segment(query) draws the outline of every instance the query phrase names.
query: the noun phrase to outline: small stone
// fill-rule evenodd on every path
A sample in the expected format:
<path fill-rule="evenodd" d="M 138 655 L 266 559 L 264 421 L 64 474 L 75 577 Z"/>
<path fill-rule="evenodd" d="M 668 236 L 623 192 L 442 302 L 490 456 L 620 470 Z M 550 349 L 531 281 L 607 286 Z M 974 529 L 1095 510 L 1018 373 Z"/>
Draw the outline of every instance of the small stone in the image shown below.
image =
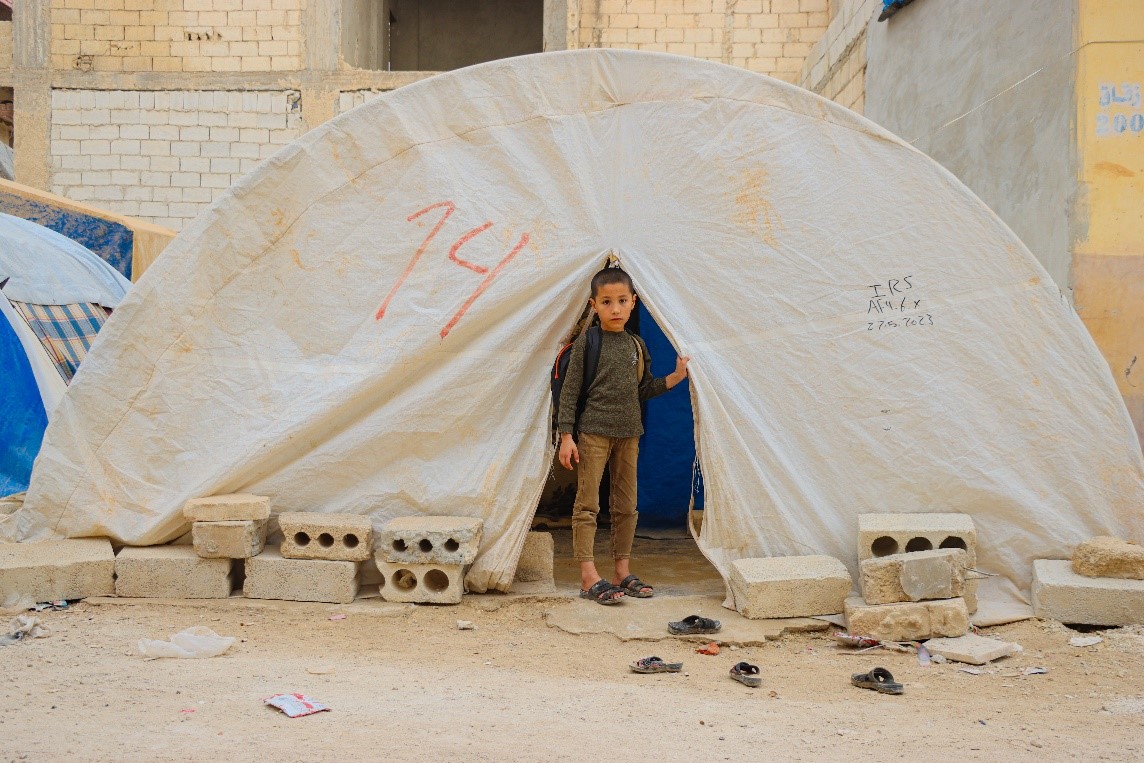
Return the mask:
<path fill-rule="evenodd" d="M 1077 574 L 1090 577 L 1101 577 L 1144 580 L 1144 547 L 1114 537 L 1098 536 L 1083 542 L 1076 547 L 1072 559 L 1072 568 Z"/>
<path fill-rule="evenodd" d="M 465 620 L 457 620 L 457 626 L 458 630 L 474 630 L 477 628 L 473 622 Z"/>
<path fill-rule="evenodd" d="M 1013 654 L 1019 651 L 1019 644 L 970 634 L 954 638 L 938 638 L 927 641 L 925 645 L 932 655 L 968 664 L 981 665 Z"/>
<path fill-rule="evenodd" d="M 1103 638 L 1096 636 L 1078 636 L 1070 638 L 1069 643 L 1071 646 L 1078 647 L 1086 647 L 1095 645 L 1102 642 Z"/>

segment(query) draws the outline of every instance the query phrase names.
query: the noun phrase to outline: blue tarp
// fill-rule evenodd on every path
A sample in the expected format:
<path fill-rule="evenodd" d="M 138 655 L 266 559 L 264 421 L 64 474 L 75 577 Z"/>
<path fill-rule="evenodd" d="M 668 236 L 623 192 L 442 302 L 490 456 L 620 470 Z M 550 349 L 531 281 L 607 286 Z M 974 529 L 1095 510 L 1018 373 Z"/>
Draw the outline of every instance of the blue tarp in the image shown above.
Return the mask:
<path fill-rule="evenodd" d="M 34 459 L 39 451 L 44 431 L 47 425 L 47 417 L 33 373 L 22 345 L 8 321 L 0 316 L 0 380 L 0 443 L 0 497 L 27 490 Z"/>
<path fill-rule="evenodd" d="M 685 526 L 692 488 L 692 479 L 695 456 L 694 427 L 690 395 L 687 386 L 688 382 L 648 402 L 645 420 L 645 434 L 641 440 L 638 467 L 638 503 L 641 527 Z M 639 333 L 646 343 L 652 358 L 654 375 L 662 376 L 674 371 L 677 352 L 644 306 L 639 304 Z M 696 508 L 702 508 L 702 485 L 697 483 Z"/>
<path fill-rule="evenodd" d="M 0 190 L 0 212 L 31 221 L 57 232 L 83 245 L 117 270 L 127 279 L 131 279 L 133 245 L 133 231 L 122 224 L 72 210 L 57 207 L 8 192 Z"/>

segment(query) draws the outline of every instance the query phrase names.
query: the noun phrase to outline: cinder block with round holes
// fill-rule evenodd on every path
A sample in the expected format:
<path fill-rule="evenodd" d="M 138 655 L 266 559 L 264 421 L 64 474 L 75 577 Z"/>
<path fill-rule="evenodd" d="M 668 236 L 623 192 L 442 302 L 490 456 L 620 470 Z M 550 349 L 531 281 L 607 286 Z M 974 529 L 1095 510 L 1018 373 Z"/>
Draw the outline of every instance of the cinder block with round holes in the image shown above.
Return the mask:
<path fill-rule="evenodd" d="M 383 553 L 379 550 L 377 557 L 377 564 L 381 577 L 380 594 L 386 601 L 395 602 L 438 604 L 459 604 L 464 591 L 463 578 L 464 566 L 457 564 L 388 563 L 382 558 Z"/>
<path fill-rule="evenodd" d="M 330 514 L 315 512 L 288 512 L 278 515 L 279 526 L 284 537 L 280 549 L 281 557 L 293 559 L 312 559 L 336 561 L 364 561 L 372 554 L 372 525 L 369 517 L 352 514 Z"/>
<path fill-rule="evenodd" d="M 411 516 L 392 519 L 380 533 L 378 548 L 379 561 L 413 564 L 464 565 L 472 563 L 478 551 L 484 521 L 478 518 L 447 516 Z"/>
<path fill-rule="evenodd" d="M 971 515 L 958 513 L 904 513 L 900 514 L 859 514 L 858 553 L 859 561 L 874 557 L 882 557 L 897 554 L 938 549 L 961 549 L 966 552 L 968 568 L 976 566 L 976 531 Z"/>

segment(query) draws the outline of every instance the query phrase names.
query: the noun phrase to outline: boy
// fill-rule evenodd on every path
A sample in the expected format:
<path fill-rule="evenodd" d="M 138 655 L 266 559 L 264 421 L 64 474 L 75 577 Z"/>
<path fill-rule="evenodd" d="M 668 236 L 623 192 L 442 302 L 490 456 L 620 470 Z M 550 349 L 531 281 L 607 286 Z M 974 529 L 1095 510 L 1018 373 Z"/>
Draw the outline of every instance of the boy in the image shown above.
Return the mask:
<path fill-rule="evenodd" d="M 640 403 L 676 386 L 687 377 L 688 357 L 678 357 L 675 371 L 664 378 L 651 378 L 651 359 L 644 341 L 624 330 L 637 301 L 630 275 L 618 268 L 605 268 L 592 278 L 590 306 L 599 317 L 602 332 L 598 365 L 582 410 L 577 410 L 584 379 L 585 334 L 581 334 L 573 344 L 558 405 L 559 456 L 561 464 L 571 471 L 574 462 L 579 465 L 576 497 L 572 519 L 573 553 L 581 568 L 581 596 L 605 605 L 619 603 L 626 595 L 642 598 L 651 597 L 655 591 L 630 572 L 629 560 L 636 527 L 636 474 L 639 436 L 643 433 Z M 611 542 L 616 576 L 610 581 L 603 579 L 595 567 L 593 551 L 601 481 L 605 465 L 610 467 Z M 638 366 L 643 361 L 642 376 Z"/>

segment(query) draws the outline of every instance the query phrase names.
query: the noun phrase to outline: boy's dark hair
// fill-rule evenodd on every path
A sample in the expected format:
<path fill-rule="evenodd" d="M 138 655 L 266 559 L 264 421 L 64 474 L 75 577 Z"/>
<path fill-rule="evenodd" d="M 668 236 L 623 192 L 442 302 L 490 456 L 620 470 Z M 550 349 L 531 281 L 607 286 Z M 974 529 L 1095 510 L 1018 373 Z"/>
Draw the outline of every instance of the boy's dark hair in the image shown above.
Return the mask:
<path fill-rule="evenodd" d="M 634 285 L 632 279 L 625 271 L 618 267 L 607 267 L 595 274 L 592 279 L 591 284 L 591 297 L 595 298 L 600 288 L 605 285 L 620 284 L 626 285 L 633 294 L 635 293 Z"/>

